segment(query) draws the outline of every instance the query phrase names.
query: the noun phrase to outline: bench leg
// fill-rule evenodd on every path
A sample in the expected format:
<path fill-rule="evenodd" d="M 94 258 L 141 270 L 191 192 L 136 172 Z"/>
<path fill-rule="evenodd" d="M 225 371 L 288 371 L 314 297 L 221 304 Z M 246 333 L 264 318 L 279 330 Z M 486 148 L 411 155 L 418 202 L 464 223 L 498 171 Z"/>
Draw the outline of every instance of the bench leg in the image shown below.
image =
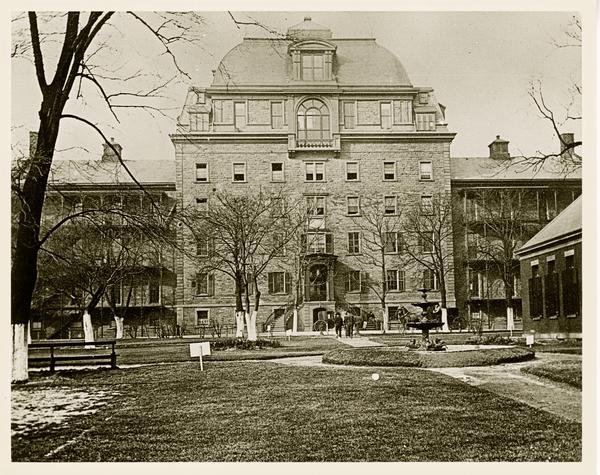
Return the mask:
<path fill-rule="evenodd" d="M 55 362 L 54 347 L 51 347 L 51 351 L 50 368 L 50 372 L 53 373 L 55 372 Z"/>
<path fill-rule="evenodd" d="M 117 367 L 116 362 L 117 356 L 115 350 L 114 343 L 112 347 L 111 360 L 111 369 L 116 369 Z"/>

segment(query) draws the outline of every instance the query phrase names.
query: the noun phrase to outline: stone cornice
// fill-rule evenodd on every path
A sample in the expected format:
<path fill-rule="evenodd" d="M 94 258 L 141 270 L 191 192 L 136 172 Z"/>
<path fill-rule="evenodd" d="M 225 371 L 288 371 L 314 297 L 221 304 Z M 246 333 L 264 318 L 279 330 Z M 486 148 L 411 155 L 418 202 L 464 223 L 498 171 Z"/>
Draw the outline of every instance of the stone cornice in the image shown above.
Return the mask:
<path fill-rule="evenodd" d="M 518 179 L 512 179 L 488 177 L 474 179 L 463 179 L 451 178 L 451 184 L 453 187 L 470 188 L 498 188 L 499 184 L 508 187 L 517 187 L 528 188 L 537 187 L 541 188 L 545 185 L 558 185 L 562 184 L 574 187 L 581 186 L 582 178 L 565 178 L 561 177 L 551 178 L 542 178 L 530 177 Z"/>
<path fill-rule="evenodd" d="M 270 95 L 284 94 L 288 95 L 295 94 L 352 94 L 379 95 L 383 93 L 390 94 L 415 94 L 428 88 L 423 88 L 404 86 L 345 85 L 333 84 L 329 81 L 324 81 L 320 84 L 308 84 L 302 81 L 295 81 L 287 85 L 249 85 L 226 87 L 228 86 L 212 86 L 206 89 L 206 93 L 210 95 L 230 94 L 235 95 L 261 94 Z"/>

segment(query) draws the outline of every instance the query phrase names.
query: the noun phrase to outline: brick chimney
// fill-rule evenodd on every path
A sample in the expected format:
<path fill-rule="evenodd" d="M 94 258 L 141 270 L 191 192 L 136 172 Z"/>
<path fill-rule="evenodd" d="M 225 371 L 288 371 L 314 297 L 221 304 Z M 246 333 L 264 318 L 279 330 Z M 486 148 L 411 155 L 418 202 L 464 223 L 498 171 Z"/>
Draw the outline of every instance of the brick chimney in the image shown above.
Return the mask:
<path fill-rule="evenodd" d="M 508 150 L 508 146 L 509 142 L 505 140 L 501 139 L 499 135 L 497 135 L 495 140 L 488 145 L 490 152 L 490 158 L 495 159 L 509 159 L 510 155 Z"/>
<path fill-rule="evenodd" d="M 29 157 L 32 158 L 36 152 L 38 139 L 38 132 L 33 131 L 29 131 Z"/>
<path fill-rule="evenodd" d="M 572 158 L 574 154 L 574 149 L 572 148 L 565 150 L 567 146 L 574 142 L 574 133 L 561 133 L 560 136 L 560 144 L 559 152 L 562 158 Z"/>
<path fill-rule="evenodd" d="M 114 148 L 122 159 L 122 146 L 114 142 L 114 138 L 110 137 L 110 145 L 106 143 L 103 144 L 103 150 L 102 161 L 116 162 L 120 160 L 113 149 Z"/>

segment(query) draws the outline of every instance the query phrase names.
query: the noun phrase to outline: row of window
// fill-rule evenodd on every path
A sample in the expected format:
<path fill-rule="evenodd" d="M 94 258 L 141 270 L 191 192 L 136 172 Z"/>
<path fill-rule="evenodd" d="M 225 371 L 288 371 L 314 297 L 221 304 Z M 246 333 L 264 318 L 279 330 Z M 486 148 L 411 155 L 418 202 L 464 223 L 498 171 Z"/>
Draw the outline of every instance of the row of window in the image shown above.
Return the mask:
<path fill-rule="evenodd" d="M 272 295 L 285 294 L 291 294 L 292 282 L 291 274 L 287 272 L 268 272 L 268 294 Z M 367 290 L 368 275 L 358 270 L 352 270 L 347 273 L 345 281 L 345 291 L 350 293 L 357 292 L 363 292 Z M 193 285 L 196 295 L 201 296 L 211 296 L 215 295 L 214 284 L 214 275 L 211 273 L 197 273 Z M 386 287 L 388 291 L 401 292 L 407 291 L 406 280 L 406 274 L 404 270 L 396 269 L 386 270 Z M 432 290 L 438 290 L 438 283 L 437 274 L 433 271 L 429 269 L 422 269 L 422 279 L 417 285 Z"/>
<path fill-rule="evenodd" d="M 554 318 L 559 317 L 562 302 L 563 316 L 574 316 L 579 314 L 580 301 L 579 303 L 580 284 L 577 270 L 575 266 L 575 259 L 574 250 L 564 252 L 564 269 L 558 274 L 555 256 L 546 257 L 546 274 L 541 276 L 539 262 L 534 260 L 531 264 L 531 277 L 529 281 L 529 301 L 530 317 L 535 320 L 543 317 Z"/>
<path fill-rule="evenodd" d="M 357 126 L 368 125 L 378 125 L 384 130 L 390 130 L 394 125 L 413 124 L 413 118 L 412 100 L 378 101 L 370 101 L 343 101 L 340 110 L 340 123 L 347 129 L 353 129 Z M 328 139 L 330 135 L 330 116 L 329 109 L 324 102 L 317 99 L 309 99 L 300 104 L 297 114 L 297 128 L 299 140 L 315 140 Z M 238 130 L 245 129 L 248 124 L 265 125 L 266 113 L 265 118 L 249 117 L 248 102 L 217 99 L 213 101 L 213 124 L 230 125 L 232 118 L 234 127 Z M 266 104 L 269 109 L 270 125 L 271 129 L 281 129 L 286 125 L 285 108 L 285 101 L 270 101 Z M 434 112 L 414 113 L 414 121 L 417 131 L 436 131 L 436 117 Z M 190 112 L 190 131 L 209 131 L 210 119 L 208 112 Z"/>
<path fill-rule="evenodd" d="M 160 303 L 160 286 L 158 282 L 150 280 L 147 286 L 134 286 L 133 291 L 135 294 L 138 289 L 142 296 L 142 298 L 146 295 L 148 304 L 156 304 Z M 122 305 L 122 291 L 120 283 L 119 285 L 112 285 L 108 290 L 111 303 L 115 305 Z M 135 301 L 135 295 L 132 300 Z"/>
<path fill-rule="evenodd" d="M 306 182 L 322 182 L 326 181 L 325 162 L 304 162 L 305 171 L 304 176 Z M 232 165 L 232 181 L 237 182 L 247 182 L 247 166 L 246 162 L 234 162 Z M 360 162 L 346 162 L 345 180 L 350 182 L 353 181 L 360 181 Z M 271 182 L 285 182 L 284 162 L 271 162 Z M 202 183 L 206 183 L 210 182 L 209 166 L 207 162 L 196 163 L 196 182 Z M 419 179 L 425 181 L 429 181 L 433 180 L 433 166 L 431 161 L 419 161 Z M 396 162 L 383 162 L 382 181 L 395 181 L 397 178 Z"/>

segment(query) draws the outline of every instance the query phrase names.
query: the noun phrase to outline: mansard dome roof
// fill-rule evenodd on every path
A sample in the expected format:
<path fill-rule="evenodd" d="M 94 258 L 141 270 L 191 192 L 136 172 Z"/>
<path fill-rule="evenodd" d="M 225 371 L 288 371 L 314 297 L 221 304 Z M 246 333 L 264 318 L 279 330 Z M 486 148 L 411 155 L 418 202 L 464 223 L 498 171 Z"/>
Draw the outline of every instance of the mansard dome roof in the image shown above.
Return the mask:
<path fill-rule="evenodd" d="M 288 47 L 294 43 L 290 40 L 262 38 L 245 38 L 242 43 L 236 46 L 225 55 L 215 73 L 212 86 L 233 88 L 241 86 L 284 86 L 292 82 L 292 60 L 288 52 Z M 327 38 L 326 41 L 336 47 L 333 69 L 334 77 L 341 86 L 399 86 L 412 87 L 411 82 L 403 66 L 393 53 L 376 43 L 374 39 L 345 39 Z"/>

